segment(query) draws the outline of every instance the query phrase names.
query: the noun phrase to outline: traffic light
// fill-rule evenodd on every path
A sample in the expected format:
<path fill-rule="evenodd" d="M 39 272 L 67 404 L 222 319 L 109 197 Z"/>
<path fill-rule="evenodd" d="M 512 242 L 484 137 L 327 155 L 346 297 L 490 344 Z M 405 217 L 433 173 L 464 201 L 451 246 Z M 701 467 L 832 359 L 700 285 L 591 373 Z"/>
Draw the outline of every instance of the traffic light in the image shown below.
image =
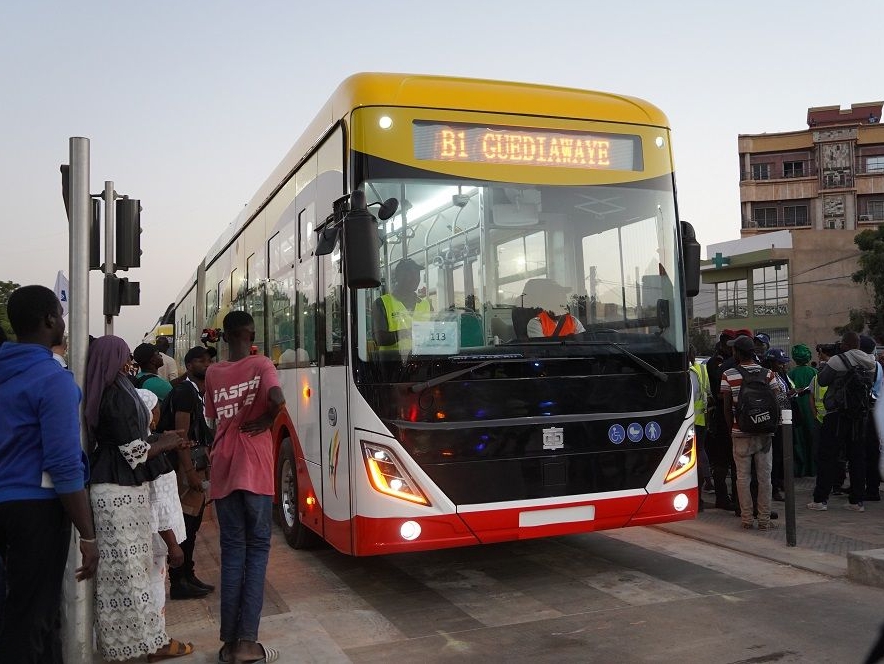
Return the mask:
<path fill-rule="evenodd" d="M 131 267 L 140 267 L 140 236 L 141 232 L 140 219 L 141 206 L 139 199 L 130 199 L 127 195 L 116 200 L 116 253 L 114 263 L 116 269 L 126 270 Z"/>
<path fill-rule="evenodd" d="M 120 278 L 120 304 L 124 306 L 129 305 L 140 305 L 140 282 L 131 282 L 126 278 Z"/>
<path fill-rule="evenodd" d="M 119 315 L 121 306 L 120 295 L 120 279 L 112 274 L 105 274 L 104 287 L 103 314 L 106 316 L 115 316 Z"/>
<path fill-rule="evenodd" d="M 89 243 L 89 270 L 101 270 L 100 247 L 101 203 L 100 199 L 92 198 L 92 216 Z"/>
<path fill-rule="evenodd" d="M 126 278 L 120 278 L 112 274 L 105 274 L 104 291 L 103 314 L 106 316 L 116 316 L 120 314 L 121 306 L 140 304 L 140 282 L 131 282 Z"/>

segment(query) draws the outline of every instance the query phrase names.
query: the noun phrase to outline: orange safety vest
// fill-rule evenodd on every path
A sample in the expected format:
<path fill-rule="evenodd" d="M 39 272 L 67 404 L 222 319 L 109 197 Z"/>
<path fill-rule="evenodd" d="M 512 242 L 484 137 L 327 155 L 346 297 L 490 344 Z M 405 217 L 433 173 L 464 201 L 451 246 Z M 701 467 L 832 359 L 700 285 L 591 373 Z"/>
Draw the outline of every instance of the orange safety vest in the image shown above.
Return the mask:
<path fill-rule="evenodd" d="M 558 324 L 558 319 L 552 317 L 545 311 L 543 311 L 535 317 L 540 320 L 544 337 L 552 337 Z M 568 313 L 562 314 L 567 317 L 559 332 L 559 336 L 566 336 L 575 334 L 576 328 L 573 316 Z"/>

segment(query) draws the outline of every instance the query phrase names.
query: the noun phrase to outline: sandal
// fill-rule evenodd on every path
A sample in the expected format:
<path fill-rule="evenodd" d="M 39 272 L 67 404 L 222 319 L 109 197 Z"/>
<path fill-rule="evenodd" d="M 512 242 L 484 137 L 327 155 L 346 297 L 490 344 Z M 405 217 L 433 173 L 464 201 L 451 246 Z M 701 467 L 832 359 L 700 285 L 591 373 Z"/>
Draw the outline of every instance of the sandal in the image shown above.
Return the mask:
<path fill-rule="evenodd" d="M 279 658 L 279 652 L 272 647 L 266 646 L 259 642 L 257 644 L 262 649 L 263 657 L 256 659 L 244 659 L 238 658 L 234 660 L 240 664 L 268 664 L 277 661 Z"/>
<path fill-rule="evenodd" d="M 223 646 L 219 649 L 217 662 L 220 664 L 230 664 L 233 660 L 233 655 L 236 645 L 236 641 L 225 642 Z"/>
<path fill-rule="evenodd" d="M 169 643 L 156 652 L 148 655 L 147 662 L 154 662 L 172 658 L 182 657 L 194 653 L 194 647 L 192 643 L 183 643 L 175 639 L 171 639 Z"/>

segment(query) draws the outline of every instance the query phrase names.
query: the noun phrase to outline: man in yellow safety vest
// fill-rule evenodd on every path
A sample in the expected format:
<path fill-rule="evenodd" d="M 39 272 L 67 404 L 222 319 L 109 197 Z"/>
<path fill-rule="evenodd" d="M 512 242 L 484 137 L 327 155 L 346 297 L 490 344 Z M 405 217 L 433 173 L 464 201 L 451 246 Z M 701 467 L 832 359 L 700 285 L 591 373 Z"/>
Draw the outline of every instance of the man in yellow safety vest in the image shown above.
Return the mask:
<path fill-rule="evenodd" d="M 375 301 L 372 316 L 374 338 L 379 350 L 410 350 L 412 345 L 411 334 L 412 320 L 415 314 L 428 314 L 432 309 L 429 299 L 418 297 L 416 290 L 420 282 L 421 267 L 413 260 L 407 258 L 398 262 L 393 272 L 393 291 L 383 295 Z"/>
<path fill-rule="evenodd" d="M 710 386 L 706 365 L 696 361 L 696 350 L 692 344 L 689 348 L 689 365 L 695 421 L 694 423 L 699 463 L 698 474 L 698 509 L 702 510 L 704 506 L 702 499 L 702 490 L 707 481 L 711 482 L 711 471 L 705 448 L 705 442 L 707 431 L 706 422 L 707 412 L 714 407 L 714 401 Z"/>

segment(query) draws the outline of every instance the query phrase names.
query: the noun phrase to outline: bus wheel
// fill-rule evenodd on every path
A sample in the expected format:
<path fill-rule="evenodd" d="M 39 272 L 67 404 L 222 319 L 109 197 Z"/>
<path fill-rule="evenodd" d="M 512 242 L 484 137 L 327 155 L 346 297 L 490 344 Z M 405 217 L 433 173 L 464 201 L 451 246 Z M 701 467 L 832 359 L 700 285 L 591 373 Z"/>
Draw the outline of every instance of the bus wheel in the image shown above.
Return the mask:
<path fill-rule="evenodd" d="M 283 531 L 287 543 L 294 549 L 305 549 L 315 545 L 319 540 L 319 536 L 301 523 L 298 512 L 298 491 L 296 469 L 293 447 L 290 439 L 283 439 L 277 466 L 278 493 L 277 497 L 276 514 L 277 520 Z"/>

